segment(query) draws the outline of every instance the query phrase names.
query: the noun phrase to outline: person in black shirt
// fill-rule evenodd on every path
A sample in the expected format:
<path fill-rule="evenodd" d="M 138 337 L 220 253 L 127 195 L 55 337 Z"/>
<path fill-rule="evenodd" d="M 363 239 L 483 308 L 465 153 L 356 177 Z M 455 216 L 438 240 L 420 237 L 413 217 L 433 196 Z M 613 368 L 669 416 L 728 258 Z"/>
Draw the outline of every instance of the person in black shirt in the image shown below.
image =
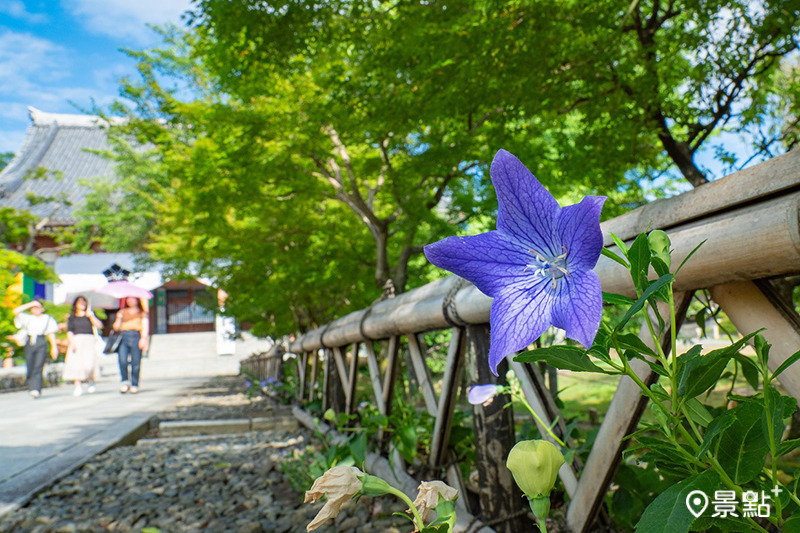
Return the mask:
<path fill-rule="evenodd" d="M 95 377 L 97 366 L 97 355 L 96 346 L 97 340 L 93 328 L 102 329 L 102 324 L 88 307 L 88 301 L 82 296 L 78 296 L 73 303 L 70 315 L 67 322 L 68 347 L 63 376 L 64 380 L 73 380 L 75 385 L 74 396 L 79 396 L 83 394 L 82 382 L 86 380 L 89 384 L 88 389 L 89 394 L 95 392 Z"/>

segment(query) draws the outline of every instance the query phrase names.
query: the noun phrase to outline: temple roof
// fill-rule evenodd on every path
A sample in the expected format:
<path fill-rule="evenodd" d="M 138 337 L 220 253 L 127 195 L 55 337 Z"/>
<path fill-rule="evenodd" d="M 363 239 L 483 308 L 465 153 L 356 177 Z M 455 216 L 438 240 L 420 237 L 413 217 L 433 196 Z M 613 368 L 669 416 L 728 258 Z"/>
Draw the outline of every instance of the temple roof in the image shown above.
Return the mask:
<path fill-rule="evenodd" d="M 97 116 L 47 113 L 29 106 L 31 121 L 22 147 L 10 164 L 0 172 L 0 206 L 28 210 L 41 219 L 49 218 L 48 225 L 69 225 L 75 222 L 74 213 L 82 204 L 89 189 L 80 183 L 85 179 L 98 178 L 111 178 L 113 174 L 113 162 L 92 151 L 111 149 L 107 137 L 108 121 Z M 51 198 L 56 200 L 36 203 L 36 199 Z"/>

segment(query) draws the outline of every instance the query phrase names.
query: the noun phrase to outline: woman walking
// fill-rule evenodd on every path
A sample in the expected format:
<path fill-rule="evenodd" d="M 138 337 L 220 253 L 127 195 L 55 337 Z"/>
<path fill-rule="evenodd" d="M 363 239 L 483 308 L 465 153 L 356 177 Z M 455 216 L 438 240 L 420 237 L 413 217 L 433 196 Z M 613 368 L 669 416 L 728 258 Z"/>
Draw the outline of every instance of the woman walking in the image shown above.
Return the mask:
<path fill-rule="evenodd" d="M 122 339 L 119 348 L 119 362 L 122 385 L 119 392 L 124 393 L 130 392 L 134 394 L 138 392 L 139 377 L 142 352 L 147 350 L 149 331 L 149 314 L 144 308 L 140 299 L 133 297 L 126 297 L 124 306 L 117 314 L 113 329 L 121 334 Z M 129 365 L 130 367 L 130 382 L 129 379 Z"/>
<path fill-rule="evenodd" d="M 40 398 L 43 384 L 43 369 L 47 354 L 48 338 L 50 343 L 50 354 L 54 361 L 58 356 L 58 348 L 55 335 L 58 331 L 58 325 L 54 318 L 44 312 L 43 304 L 36 299 L 31 302 L 17 307 L 13 311 L 16 326 L 25 332 L 25 336 L 27 340 L 24 350 L 27 364 L 27 377 L 29 392 L 33 398 Z"/>
<path fill-rule="evenodd" d="M 63 379 L 74 382 L 75 387 L 73 395 L 78 396 L 83 394 L 82 382 L 85 381 L 89 383 L 87 390 L 90 394 L 95 392 L 95 377 L 97 366 L 97 356 L 96 347 L 97 339 L 94 333 L 94 328 L 102 329 L 102 323 L 88 307 L 88 301 L 82 296 L 78 296 L 73 303 L 70 315 L 67 321 L 67 333 L 69 344 L 64 368 Z"/>

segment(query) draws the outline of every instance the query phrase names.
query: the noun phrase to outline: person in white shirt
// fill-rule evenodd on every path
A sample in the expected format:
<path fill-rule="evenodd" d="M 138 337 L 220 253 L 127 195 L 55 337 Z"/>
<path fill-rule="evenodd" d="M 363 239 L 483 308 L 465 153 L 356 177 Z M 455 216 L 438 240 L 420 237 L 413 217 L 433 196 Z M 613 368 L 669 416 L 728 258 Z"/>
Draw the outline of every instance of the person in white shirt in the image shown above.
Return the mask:
<path fill-rule="evenodd" d="M 55 319 L 44 312 L 44 308 L 41 302 L 36 299 L 31 302 L 20 306 L 13 310 L 15 317 L 15 325 L 27 334 L 27 341 L 24 349 L 27 366 L 27 377 L 29 392 L 32 397 L 36 398 L 40 397 L 43 384 L 43 369 L 47 354 L 48 340 L 50 345 L 50 355 L 55 360 L 58 356 L 58 348 L 55 335 L 58 331 L 58 325 Z"/>

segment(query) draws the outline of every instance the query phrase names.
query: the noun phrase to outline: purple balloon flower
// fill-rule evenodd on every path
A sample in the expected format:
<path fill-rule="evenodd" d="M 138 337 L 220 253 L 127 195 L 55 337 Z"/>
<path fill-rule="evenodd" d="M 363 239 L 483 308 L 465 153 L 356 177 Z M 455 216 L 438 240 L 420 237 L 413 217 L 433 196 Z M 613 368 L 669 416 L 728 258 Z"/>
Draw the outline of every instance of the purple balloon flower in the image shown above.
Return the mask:
<path fill-rule="evenodd" d="M 487 384 L 483 385 L 477 385 L 470 387 L 468 395 L 468 402 L 473 405 L 478 405 L 485 404 L 494 398 L 497 394 L 497 385 L 491 384 Z"/>
<path fill-rule="evenodd" d="M 598 261 L 603 245 L 599 216 L 606 197 L 587 196 L 580 203 L 561 208 L 555 199 L 517 158 L 505 150 L 499 150 L 492 162 L 491 175 L 499 203 L 496 230 L 469 237 L 450 237 L 425 247 L 425 254 L 431 263 L 469 280 L 483 293 L 494 298 L 490 311 L 491 339 L 489 362 L 492 372 L 497 374 L 497 366 L 508 354 L 524 349 L 534 341 L 551 325 L 563 329 L 569 337 L 590 348 L 598 329 L 602 311 L 602 294 L 598 277 L 592 270 Z"/>

